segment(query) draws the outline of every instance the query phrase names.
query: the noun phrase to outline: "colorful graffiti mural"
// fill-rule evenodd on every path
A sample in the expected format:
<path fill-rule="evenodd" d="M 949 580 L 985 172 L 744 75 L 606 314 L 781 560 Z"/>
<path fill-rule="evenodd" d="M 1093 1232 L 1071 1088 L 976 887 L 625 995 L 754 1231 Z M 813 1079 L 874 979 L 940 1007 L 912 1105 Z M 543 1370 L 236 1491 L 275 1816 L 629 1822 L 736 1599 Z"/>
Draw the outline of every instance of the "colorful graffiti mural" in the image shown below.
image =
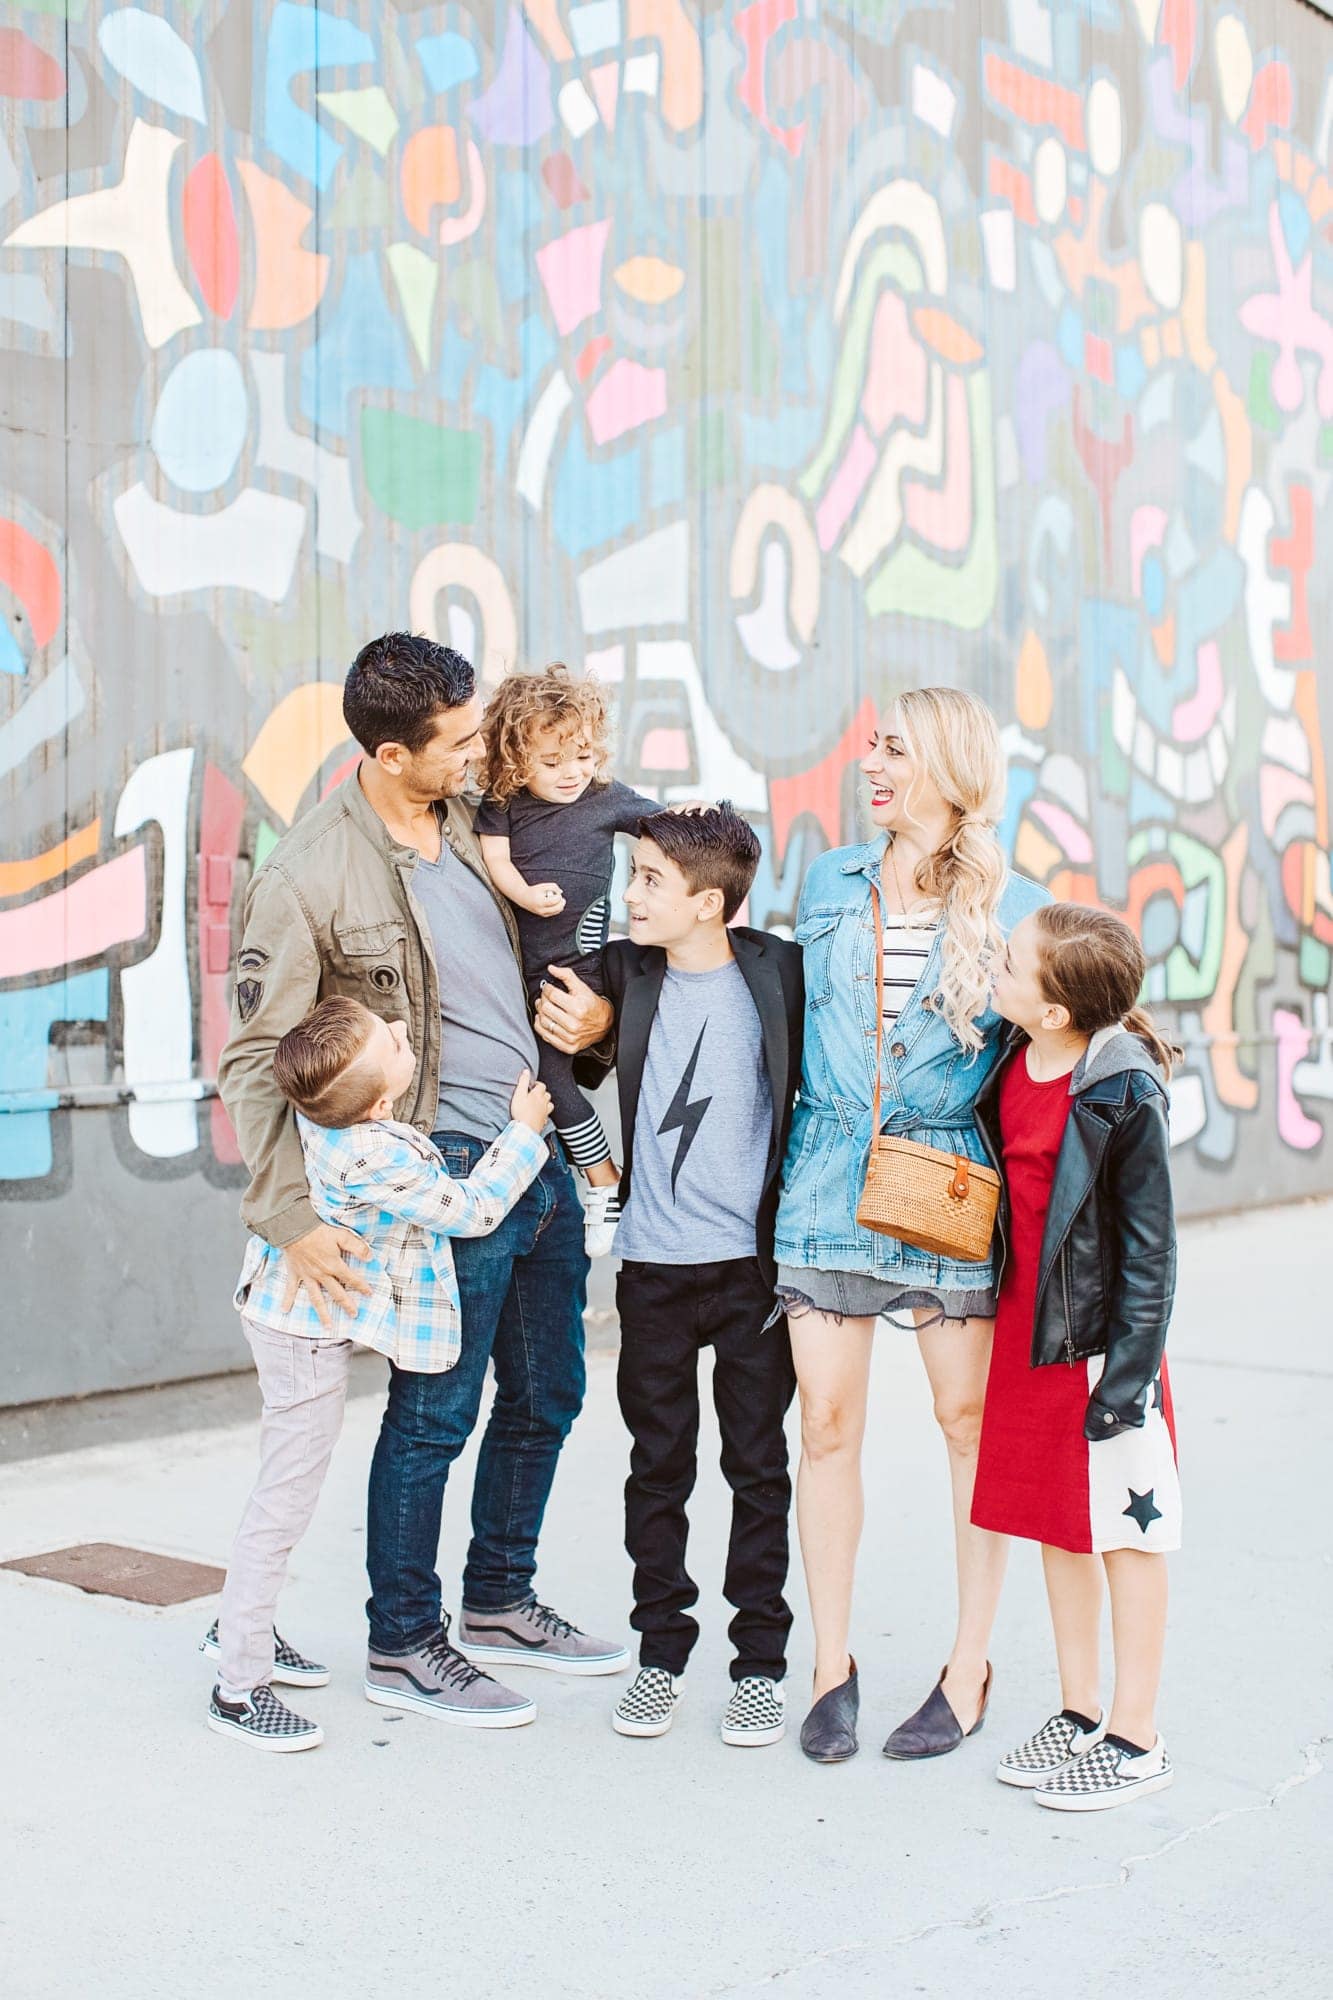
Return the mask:
<path fill-rule="evenodd" d="M 452 639 L 493 678 L 514 662 L 580 659 L 616 691 L 622 775 L 648 790 L 729 794 L 766 837 L 753 919 L 786 923 L 812 854 L 855 830 L 854 761 L 877 699 L 913 679 L 973 684 L 1003 716 L 1011 772 L 1005 836 L 1019 866 L 1062 892 L 1128 912 L 1189 1051 L 1172 1106 L 1184 1206 L 1199 1209 L 1333 1184 L 1328 663 L 1321 658 L 1333 473 L 1333 27 L 1295 0 L 1254 13 L 1225 0 L 604 0 L 442 4 L 205 0 L 138 7 L 50 0 L 2 9 L 0 159 L 0 781 L 0 1189 L 36 1244 L 66 1203 L 95 1215 L 110 1182 L 191 1181 L 228 1211 L 240 1168 L 213 1085 L 242 889 L 283 829 L 351 768 L 338 687 L 360 639 L 402 621 Z M 97 1113 L 114 1139 L 84 1185 L 73 1128 Z M 0 1396 L 54 1392 L 19 1368 Z M 123 1357 L 104 1380 L 142 1377 Z"/>

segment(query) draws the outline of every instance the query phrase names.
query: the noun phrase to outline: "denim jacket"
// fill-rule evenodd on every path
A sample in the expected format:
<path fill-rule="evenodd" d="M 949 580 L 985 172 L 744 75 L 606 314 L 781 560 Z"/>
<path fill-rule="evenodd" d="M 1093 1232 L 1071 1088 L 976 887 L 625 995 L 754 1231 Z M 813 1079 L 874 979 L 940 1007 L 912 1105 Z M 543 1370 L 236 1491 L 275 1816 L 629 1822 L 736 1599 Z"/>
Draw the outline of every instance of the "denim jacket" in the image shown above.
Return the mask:
<path fill-rule="evenodd" d="M 858 1226 L 855 1217 L 869 1156 L 873 1105 L 876 991 L 871 883 L 877 878 L 886 844 L 883 834 L 862 845 L 833 850 L 816 860 L 802 889 L 795 935 L 804 952 L 806 1007 L 802 1080 L 793 1118 L 776 1229 L 776 1258 L 788 1266 L 863 1273 L 915 1289 L 952 1292 L 984 1290 L 992 1283 L 992 1264 L 947 1261 Z M 883 1043 L 882 1130 L 985 1162 L 987 1157 L 972 1115 L 977 1094 L 1003 1051 L 1008 1025 L 989 1007 L 976 1019 L 985 1044 L 975 1055 L 961 1047 L 936 1005 L 943 932 L 940 932 L 919 982 Z M 1024 876 L 1008 875 L 996 917 L 1005 936 L 1050 895 Z"/>

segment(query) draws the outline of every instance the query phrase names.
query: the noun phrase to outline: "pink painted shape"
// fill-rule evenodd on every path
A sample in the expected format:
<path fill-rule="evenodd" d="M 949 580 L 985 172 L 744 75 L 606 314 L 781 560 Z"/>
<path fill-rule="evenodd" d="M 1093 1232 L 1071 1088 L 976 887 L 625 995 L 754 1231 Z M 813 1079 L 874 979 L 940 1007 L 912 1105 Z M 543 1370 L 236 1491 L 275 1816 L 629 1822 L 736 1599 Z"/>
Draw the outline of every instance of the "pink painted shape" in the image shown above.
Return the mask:
<path fill-rule="evenodd" d="M 1208 641 L 1197 648 L 1195 658 L 1197 681 L 1194 694 L 1176 706 L 1173 712 L 1172 736 L 1180 743 L 1194 743 L 1205 737 L 1221 710 L 1225 696 L 1225 690 L 1219 650 L 1215 641 Z"/>
<path fill-rule="evenodd" d="M 199 1035 L 201 1065 L 206 1076 L 216 1075 L 217 1060 L 229 1033 L 229 996 L 231 949 L 230 905 L 235 882 L 234 865 L 246 814 L 243 793 L 211 763 L 205 769 L 199 823 L 200 854 L 197 881 L 198 921 Z M 239 1165 L 242 1158 L 233 1127 L 220 1099 L 213 1099 L 210 1109 L 210 1130 L 215 1160 L 222 1164 Z"/>
<path fill-rule="evenodd" d="M 929 487 L 917 481 L 905 488 L 905 513 L 909 525 L 924 542 L 942 553 L 956 553 L 965 550 L 970 539 L 972 520 L 970 425 L 966 384 L 961 374 L 948 375 L 945 400 L 946 454 L 943 483 L 938 487 Z"/>
<path fill-rule="evenodd" d="M 914 428 L 922 428 L 927 417 L 929 365 L 925 349 L 913 334 L 905 301 L 899 293 L 887 290 L 878 301 L 872 326 L 868 364 L 861 399 L 861 410 L 874 435 L 881 436 L 899 416 Z"/>
<path fill-rule="evenodd" d="M 1333 327 L 1312 305 L 1313 251 L 1308 252 L 1298 268 L 1293 270 L 1276 201 L 1270 207 L 1269 238 L 1278 285 L 1277 293 L 1258 293 L 1240 305 L 1240 320 L 1249 332 L 1278 346 L 1279 352 L 1270 380 L 1276 406 L 1289 413 L 1299 410 L 1305 395 L 1300 355 L 1308 351 L 1320 360 L 1316 402 L 1322 419 L 1333 417 Z"/>
<path fill-rule="evenodd" d="M 1133 592 L 1137 595 L 1141 592 L 1143 560 L 1148 550 L 1162 546 L 1167 528 L 1167 515 L 1165 509 L 1145 503 L 1134 510 L 1130 524 L 1131 579 Z"/>
<path fill-rule="evenodd" d="M 666 373 L 662 369 L 650 368 L 621 357 L 607 370 L 586 398 L 587 418 L 595 441 L 601 446 L 645 423 L 663 416 L 667 409 Z"/>
<path fill-rule="evenodd" d="M 689 770 L 691 761 L 688 737 L 682 729 L 660 727 L 649 730 L 644 737 L 639 758 L 640 768 L 650 771 Z"/>
<path fill-rule="evenodd" d="M 600 309 L 602 292 L 602 263 L 612 223 L 605 220 L 581 226 L 550 242 L 536 253 L 537 266 L 560 333 L 565 336 Z"/>
<path fill-rule="evenodd" d="M 1067 859 L 1075 864 L 1090 864 L 1093 859 L 1093 847 L 1087 831 L 1065 808 L 1046 800 L 1033 800 L 1028 811 L 1043 823 L 1060 845 Z"/>
<path fill-rule="evenodd" d="M 799 154 L 808 128 L 804 121 L 793 127 L 780 127 L 773 122 L 767 108 L 765 73 L 767 44 L 780 27 L 796 15 L 798 0 L 755 0 L 753 4 L 736 11 L 730 27 L 746 48 L 746 66 L 736 90 L 740 100 L 768 133 L 794 157 Z"/>
<path fill-rule="evenodd" d="M 1313 813 L 1314 791 L 1310 780 L 1282 765 L 1264 763 L 1259 773 L 1261 824 L 1270 841 L 1274 836 L 1282 815 L 1291 804 L 1303 804 Z"/>
<path fill-rule="evenodd" d="M 113 945 L 142 938 L 148 925 L 145 850 L 142 844 L 91 871 L 63 890 L 0 914 L 0 978 L 11 978 L 52 970 L 100 955 Z"/>
<path fill-rule="evenodd" d="M 1308 1054 L 1311 1033 L 1297 1014 L 1277 1007 L 1272 1015 L 1277 1047 L 1278 1091 L 1277 1100 L 1277 1122 L 1279 1134 L 1284 1143 L 1296 1150 L 1309 1150 L 1318 1145 L 1324 1135 L 1322 1126 L 1306 1114 L 1296 1097 L 1293 1085 L 1294 1068 Z"/>
<path fill-rule="evenodd" d="M 877 462 L 877 450 L 866 430 L 858 423 L 842 461 L 816 512 L 816 530 L 821 550 L 828 551 L 835 544 Z"/>
<path fill-rule="evenodd" d="M 619 92 L 620 74 L 618 62 L 609 62 L 592 69 L 588 78 L 604 124 L 609 131 L 614 131 Z"/>

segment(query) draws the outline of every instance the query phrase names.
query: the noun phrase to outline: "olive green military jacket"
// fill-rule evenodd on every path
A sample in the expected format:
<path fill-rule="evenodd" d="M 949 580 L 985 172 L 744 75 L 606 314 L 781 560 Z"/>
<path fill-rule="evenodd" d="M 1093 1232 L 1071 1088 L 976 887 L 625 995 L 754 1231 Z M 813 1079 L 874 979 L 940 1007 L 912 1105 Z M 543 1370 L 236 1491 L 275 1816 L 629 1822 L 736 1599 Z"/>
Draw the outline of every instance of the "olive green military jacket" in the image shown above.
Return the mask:
<path fill-rule="evenodd" d="M 364 795 L 355 774 L 286 833 L 248 885 L 243 938 L 237 955 L 230 1035 L 219 1061 L 219 1089 L 251 1177 L 240 1211 L 249 1230 L 279 1248 L 317 1227 L 293 1113 L 273 1080 L 272 1059 L 277 1042 L 321 999 L 338 993 L 360 999 L 385 1020 L 406 1022 L 418 1063 L 412 1083 L 393 1114 L 429 1135 L 437 1106 L 441 1032 L 434 940 L 410 887 L 418 852 L 395 841 Z M 473 805 L 456 798 L 441 806 L 443 837 L 454 854 L 490 886 L 472 827 Z M 518 934 L 510 905 L 493 891 L 519 961 Z M 452 939 L 447 948 L 466 949 L 466 940 Z"/>

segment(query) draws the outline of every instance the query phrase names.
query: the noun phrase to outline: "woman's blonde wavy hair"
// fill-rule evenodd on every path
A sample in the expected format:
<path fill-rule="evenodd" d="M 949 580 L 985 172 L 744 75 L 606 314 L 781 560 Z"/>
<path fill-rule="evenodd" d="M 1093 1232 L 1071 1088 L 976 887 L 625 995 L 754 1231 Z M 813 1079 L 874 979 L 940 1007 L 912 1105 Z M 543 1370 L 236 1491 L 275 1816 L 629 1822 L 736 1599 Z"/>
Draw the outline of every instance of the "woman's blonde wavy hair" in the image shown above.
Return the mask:
<path fill-rule="evenodd" d="M 951 836 L 915 871 L 915 886 L 922 902 L 939 905 L 944 932 L 938 1006 L 960 1045 L 974 1054 L 984 1045 L 974 1021 L 987 1004 L 993 959 L 1002 945 L 996 914 L 1006 876 L 1006 860 L 996 832 L 1004 801 L 1005 766 L 996 719 L 984 702 L 966 691 L 936 687 L 905 691 L 892 706 L 898 734 L 919 769 L 927 775 L 955 814 Z"/>
<path fill-rule="evenodd" d="M 574 678 L 564 662 L 555 662 L 539 672 L 510 674 L 500 682 L 490 700 L 480 727 L 486 751 L 480 776 L 482 789 L 502 806 L 525 787 L 532 771 L 537 737 L 549 729 L 557 731 L 562 741 L 574 736 L 587 741 L 597 757 L 594 784 L 605 784 L 608 775 L 609 727 L 605 699 L 595 680 Z"/>

